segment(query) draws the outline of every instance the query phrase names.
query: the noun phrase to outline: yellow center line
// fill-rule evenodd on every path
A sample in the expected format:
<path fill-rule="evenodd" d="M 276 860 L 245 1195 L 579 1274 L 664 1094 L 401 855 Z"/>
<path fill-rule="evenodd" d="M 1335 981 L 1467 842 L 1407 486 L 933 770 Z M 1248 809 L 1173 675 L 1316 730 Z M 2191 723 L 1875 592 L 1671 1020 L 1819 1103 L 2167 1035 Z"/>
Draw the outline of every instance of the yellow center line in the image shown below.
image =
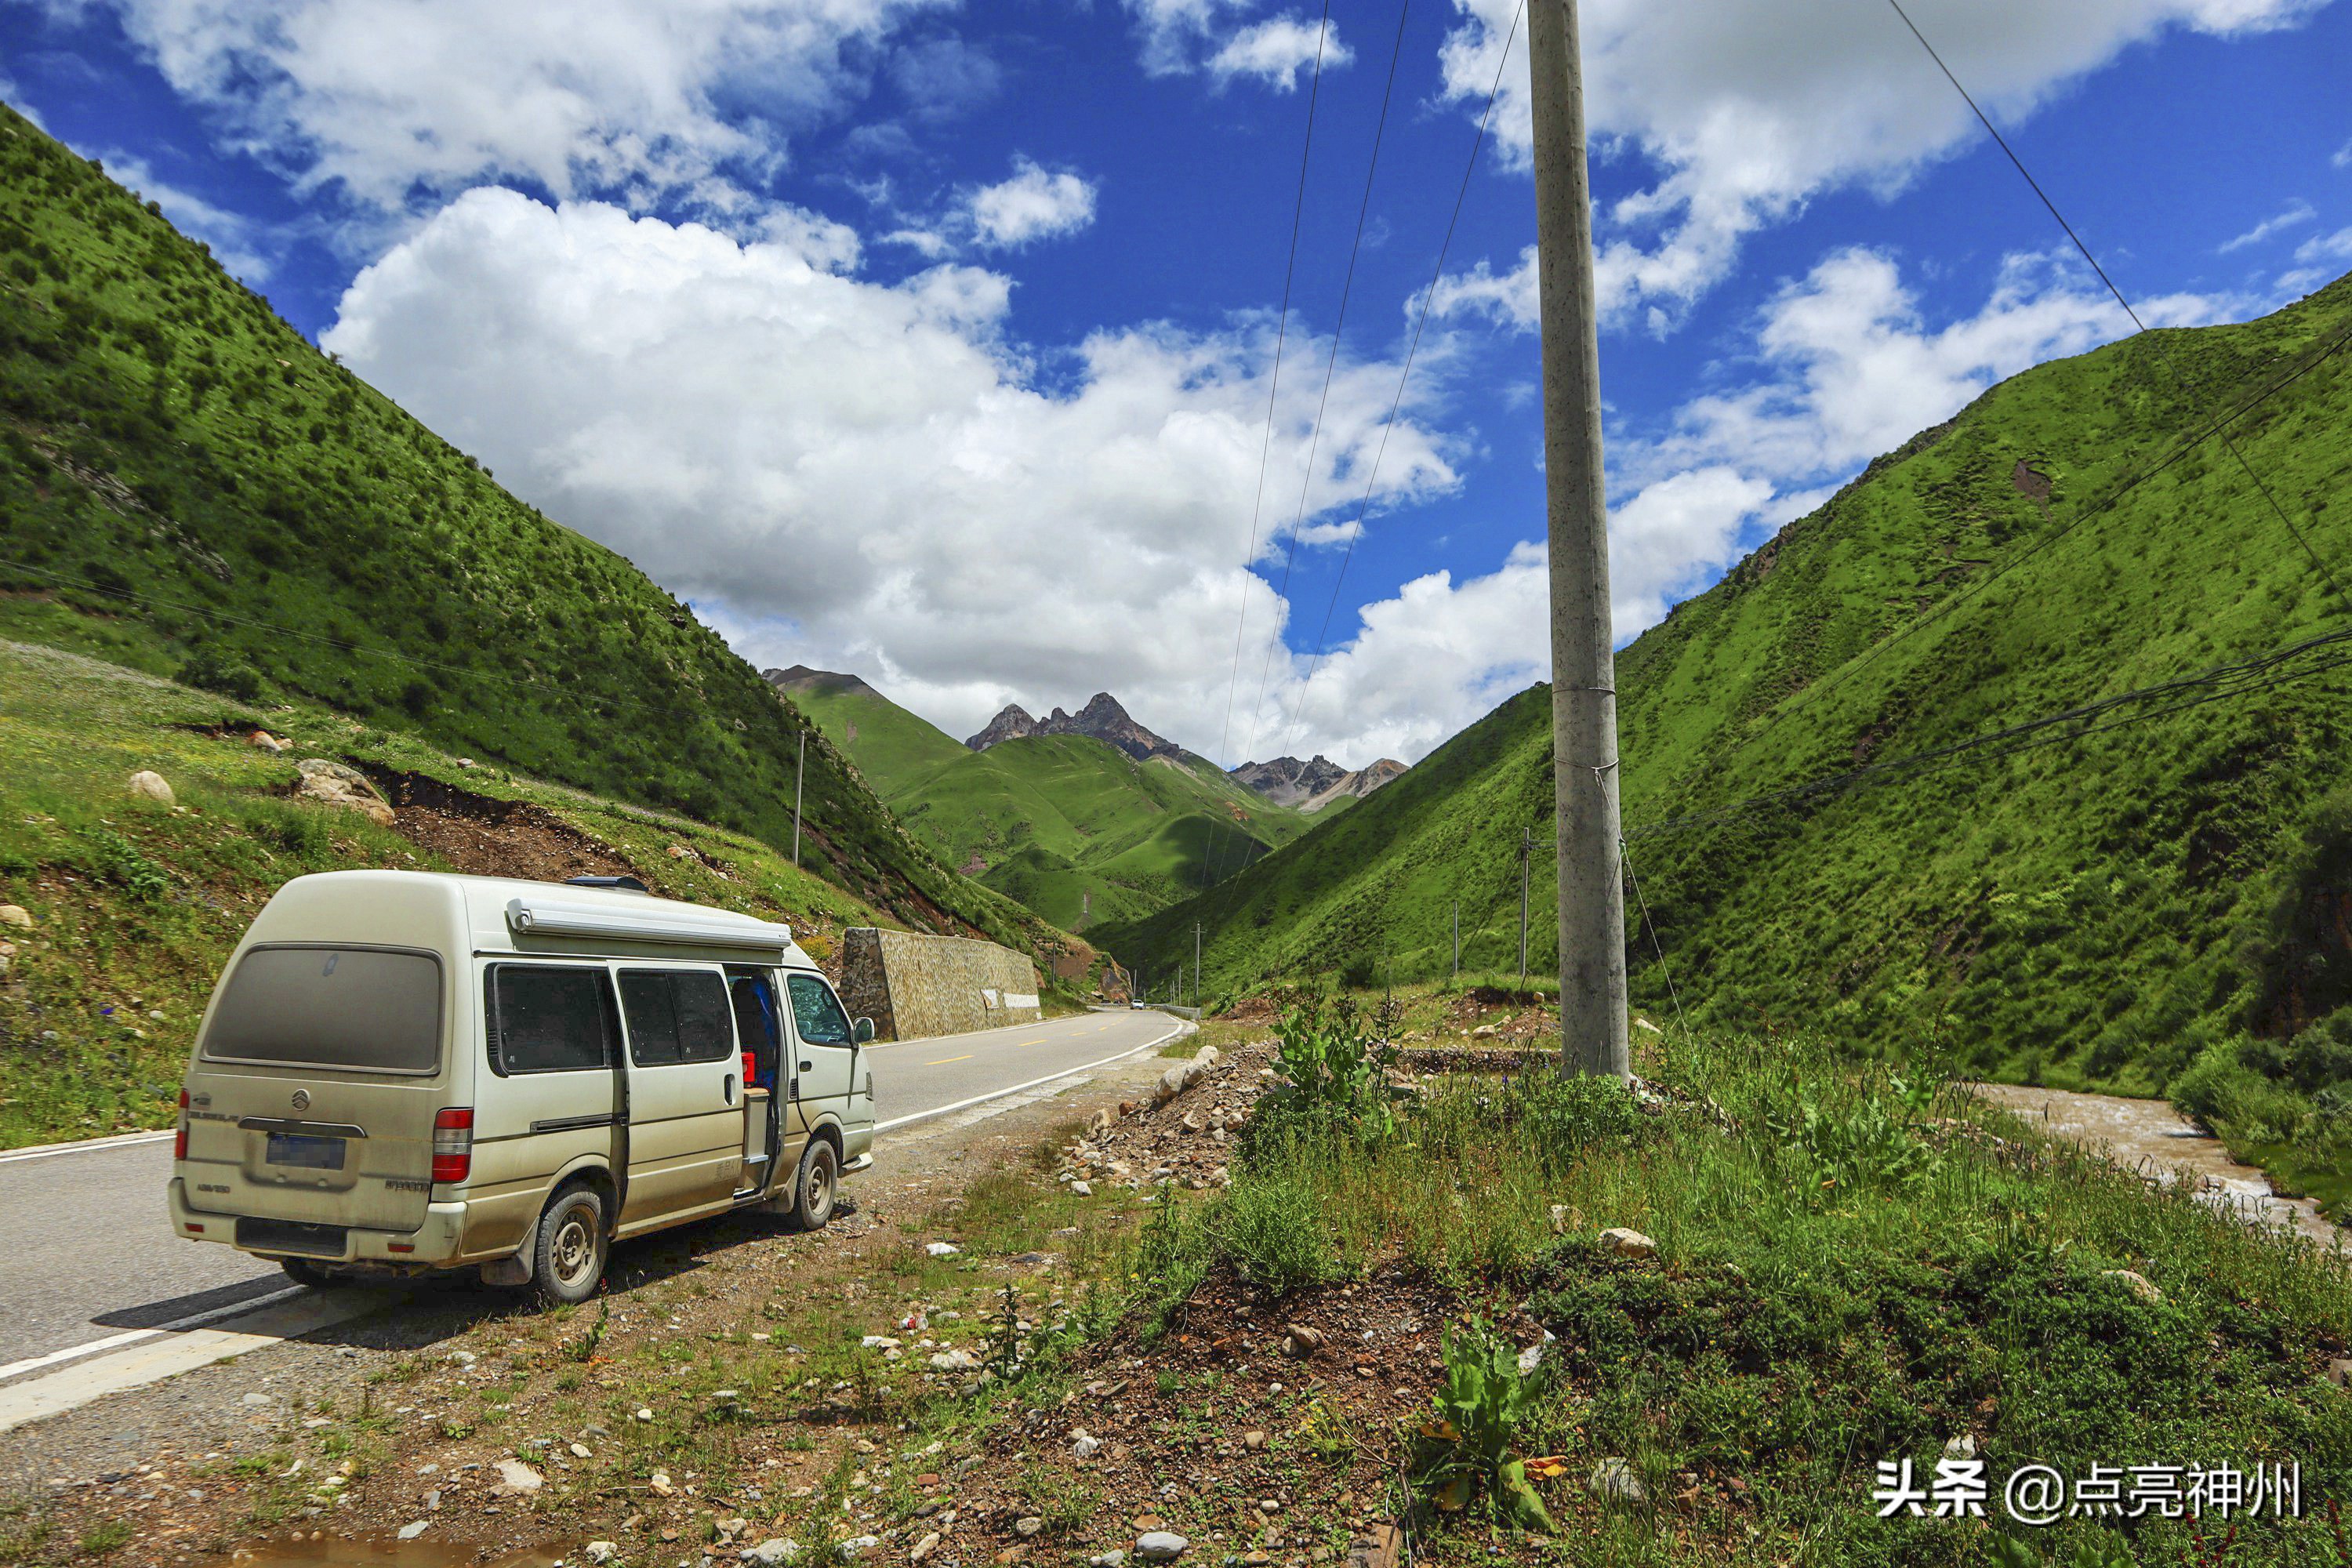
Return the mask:
<path fill-rule="evenodd" d="M 935 1061 L 927 1062 L 922 1065 L 942 1065 L 961 1060 L 971 1059 L 971 1054 L 967 1054 L 945 1058 L 940 1058 Z"/>

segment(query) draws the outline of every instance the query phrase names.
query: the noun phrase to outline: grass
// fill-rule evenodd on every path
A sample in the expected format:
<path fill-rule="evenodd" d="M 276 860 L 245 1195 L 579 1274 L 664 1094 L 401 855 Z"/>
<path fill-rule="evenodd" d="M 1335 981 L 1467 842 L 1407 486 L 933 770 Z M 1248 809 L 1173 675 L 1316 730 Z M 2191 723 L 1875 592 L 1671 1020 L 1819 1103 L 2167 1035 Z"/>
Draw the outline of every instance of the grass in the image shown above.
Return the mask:
<path fill-rule="evenodd" d="M 1877 1460 L 1912 1458 L 1928 1475 L 1948 1439 L 1972 1436 L 1998 1479 L 2014 1466 L 2301 1461 L 2306 1499 L 2336 1498 L 2352 1479 L 2352 1402 L 2323 1373 L 2352 1340 L 2346 1264 L 2302 1242 L 2259 1236 L 2187 1197 L 2030 1134 L 1947 1089 L 1853 1068 L 1818 1040 L 1712 1036 L 1674 1044 L 1643 1068 L 1666 1099 L 1645 1110 L 1613 1084 L 1465 1079 L 1429 1087 L 1393 1136 L 1370 1141 L 1301 1126 L 1254 1142 L 1230 1192 L 1198 1210 L 1166 1209 L 1150 1234 L 1164 1299 L 1182 1298 L 1210 1271 L 1231 1268 L 1271 1296 L 1396 1265 L 1447 1282 L 1465 1309 L 1527 1313 L 1558 1337 L 1522 1446 L 1559 1456 L 1580 1481 L 1603 1458 L 1622 1458 L 1658 1500 L 1687 1491 L 1686 1502 L 1624 1510 L 1565 1486 L 1545 1493 L 1560 1523 L 1544 1560 L 1618 1564 L 1720 1561 L 1776 1541 L 1773 1558 L 1816 1563 L 1955 1563 L 1980 1561 L 1982 1538 L 1945 1520 L 1876 1520 L 1869 1501 Z M 2242 1523 L 2229 1563 L 2335 1560 L 2323 1520 Z M 2207 1561 L 2185 1523 L 2142 1520 L 2125 1527 L 2137 1562 Z M 1632 1226 L 1657 1241 L 1655 1259 L 1621 1258 L 1598 1238 L 1607 1226 Z M 2108 1536 L 2108 1527 L 2080 1521 L 2036 1540 L 2064 1553 Z M 2162 1300 L 2142 1300 L 2114 1270 L 2152 1279 Z M 1441 1532 L 1427 1552 L 1476 1555 Z"/>
<path fill-rule="evenodd" d="M 1035 952 L 1058 935 L 1018 905 L 958 877 L 908 837 L 832 746 L 686 606 L 618 556 L 513 498 L 484 469 L 310 344 L 159 215 L 14 111 L 0 110 L 0 637 L 52 644 L 213 690 L 237 703 L 305 702 L 597 795 L 682 814 L 782 847 L 792 843 L 799 747 L 807 734 L 805 864 L 909 928 L 970 930 Z"/>
<path fill-rule="evenodd" d="M 2264 319 L 2130 341 L 2024 373 L 1906 445 L 1633 642 L 1616 662 L 1631 890 L 1625 937 L 1637 1006 L 1667 1016 L 1669 975 L 1694 1018 L 1718 1028 L 1801 1021 L 1890 1059 L 1937 1042 L 1962 1051 L 1973 1075 L 2142 1094 L 2162 1092 L 2210 1046 L 2241 1037 L 2282 1043 L 2352 1003 L 2352 947 L 2340 914 L 2352 861 L 2352 814 L 2336 785 L 2352 748 L 2340 671 L 2178 710 L 2071 741 L 1916 773 L 1652 837 L 1638 829 L 2259 653 L 2340 626 L 2345 612 L 2234 461 L 2210 442 L 2122 490 L 2187 432 L 2295 367 L 2352 322 L 2352 279 Z M 1506 973 L 1517 968 L 1520 833 L 1534 832 L 1531 968 L 1557 972 L 1550 693 L 1540 686 L 1512 699 L 1373 796 L 1187 903 L 1094 934 L 1126 962 L 1160 973 L 1190 958 L 1194 921 L 1202 924 L 1210 988 L 1235 991 L 1281 977 L 1433 980 L 1450 973 L 1457 907 L 1465 966 Z M 2316 551 L 2332 560 L 2352 542 L 2342 494 L 2352 477 L 2352 354 L 2336 354 L 2242 417 L 2231 437 Z M 2318 1167 L 2347 1168 L 2305 1128 L 2286 1137 Z M 2290 1085 L 2308 1100 L 2351 1077 Z"/>

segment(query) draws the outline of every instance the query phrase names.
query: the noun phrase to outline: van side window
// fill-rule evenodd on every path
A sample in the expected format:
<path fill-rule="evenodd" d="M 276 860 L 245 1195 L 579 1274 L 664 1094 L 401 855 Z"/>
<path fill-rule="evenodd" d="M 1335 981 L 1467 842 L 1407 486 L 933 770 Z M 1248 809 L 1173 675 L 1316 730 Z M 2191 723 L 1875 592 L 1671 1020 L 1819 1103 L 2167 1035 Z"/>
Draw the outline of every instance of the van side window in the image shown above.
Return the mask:
<path fill-rule="evenodd" d="M 639 1067 L 711 1062 L 730 1058 L 737 1051 L 725 984 L 718 974 L 702 971 L 628 970 L 620 973 L 621 1001 L 627 1024 L 631 1059 Z"/>
<path fill-rule="evenodd" d="M 486 980 L 489 1065 L 500 1075 L 608 1068 L 614 1063 L 615 1024 L 609 981 L 603 968 L 503 963 L 491 966 Z"/>
<path fill-rule="evenodd" d="M 849 1045 L 854 1043 L 850 1023 L 831 990 L 823 981 L 806 974 L 792 974 L 787 981 L 796 1027 L 803 1042 L 822 1045 Z"/>

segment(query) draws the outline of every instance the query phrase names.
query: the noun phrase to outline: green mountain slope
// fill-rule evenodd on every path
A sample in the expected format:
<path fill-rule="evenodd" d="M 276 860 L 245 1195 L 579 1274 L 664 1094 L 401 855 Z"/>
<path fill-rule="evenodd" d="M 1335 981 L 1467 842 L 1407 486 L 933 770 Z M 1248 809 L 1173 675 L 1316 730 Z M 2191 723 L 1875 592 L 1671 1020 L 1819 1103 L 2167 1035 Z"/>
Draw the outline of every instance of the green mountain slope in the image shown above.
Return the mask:
<path fill-rule="evenodd" d="M 619 556 L 572 533 L 501 490 L 488 473 L 315 349 L 157 213 L 13 112 L 0 110 L 0 636 L 61 645 L 243 700 L 310 699 L 479 759 L 790 845 L 801 717 L 691 613 Z M 1017 906 L 957 877 L 910 841 L 820 735 L 808 752 L 805 862 L 875 907 L 918 927 L 978 931 L 1034 948 L 1062 940 Z"/>
<path fill-rule="evenodd" d="M 941 859 L 1066 929 L 1148 914 L 1227 876 L 1318 820 L 1266 800 L 1202 759 L 1159 756 L 1139 760 L 1107 742 L 1073 734 L 1025 736 L 975 752 L 852 677 L 800 669 L 770 672 L 918 837 Z"/>
<path fill-rule="evenodd" d="M 2330 569 L 2352 578 L 2352 353 L 2329 352 L 2352 327 L 2352 279 L 2257 322 L 2146 336 L 2017 376 L 1890 456 L 1627 648 L 1618 662 L 1625 816 L 1634 868 L 1658 932 L 1627 931 L 1642 1005 L 1664 1008 L 1668 970 L 1685 1009 L 1735 1024 L 1831 1027 L 1872 1048 L 1953 1047 L 1974 1071 L 2149 1090 L 2238 1029 L 2279 1037 L 2352 1002 L 2352 812 L 2330 805 L 2352 751 L 2347 674 L 2326 672 L 2196 705 L 2138 703 L 2028 738 L 2053 742 L 1961 758 L 1659 833 L 1655 826 L 2352 626 L 2347 608 L 2220 442 L 2194 437 L 2284 380 L 2230 423 L 2230 435 Z M 1532 969 L 1555 971 L 1549 691 L 1540 687 L 1507 703 L 1387 788 L 1199 899 L 1096 937 L 1130 963 L 1171 964 L 1202 920 L 1213 984 L 1370 966 L 1385 946 L 1400 974 L 1444 975 L 1457 897 L 1468 969 L 1516 969 L 1519 833 L 1536 833 Z M 2343 648 L 2301 656 L 2273 673 L 2311 672 Z"/>

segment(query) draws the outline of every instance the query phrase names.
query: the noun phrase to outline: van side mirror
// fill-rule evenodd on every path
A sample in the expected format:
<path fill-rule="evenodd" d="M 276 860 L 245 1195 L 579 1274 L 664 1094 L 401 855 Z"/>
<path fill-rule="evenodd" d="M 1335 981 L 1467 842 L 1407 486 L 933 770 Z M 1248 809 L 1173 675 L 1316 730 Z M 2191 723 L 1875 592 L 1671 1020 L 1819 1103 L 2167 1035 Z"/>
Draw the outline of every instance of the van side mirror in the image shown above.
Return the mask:
<path fill-rule="evenodd" d="M 859 1017 L 854 1021 L 853 1029 L 854 1038 L 856 1043 L 861 1045 L 871 1041 L 876 1037 L 876 1025 L 871 1017 Z"/>

